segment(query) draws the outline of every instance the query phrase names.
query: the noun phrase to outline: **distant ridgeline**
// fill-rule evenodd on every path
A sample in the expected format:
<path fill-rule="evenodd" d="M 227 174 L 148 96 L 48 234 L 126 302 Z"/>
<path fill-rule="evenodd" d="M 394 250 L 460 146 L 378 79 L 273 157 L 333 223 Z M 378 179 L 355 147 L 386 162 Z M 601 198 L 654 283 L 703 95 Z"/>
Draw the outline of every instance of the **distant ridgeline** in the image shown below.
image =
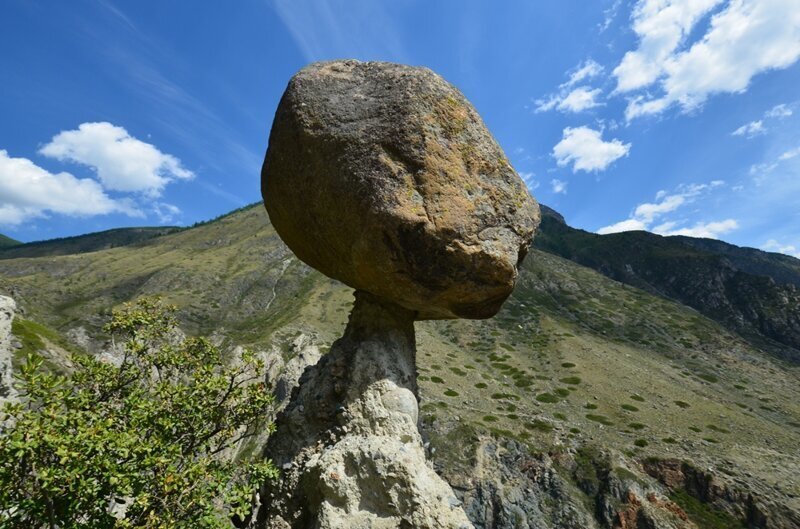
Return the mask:
<path fill-rule="evenodd" d="M 78 254 L 136 244 L 153 238 L 204 225 L 225 218 L 238 212 L 262 204 L 257 202 L 229 212 L 207 221 L 198 222 L 189 227 L 168 226 L 119 228 L 81 235 L 24 243 L 0 234 L 0 260 L 6 259 Z"/>
<path fill-rule="evenodd" d="M 0 235 L 0 249 L 15 246 L 22 244 L 21 242 L 1 234 Z"/>
<path fill-rule="evenodd" d="M 661 296 L 673 299 L 691 307 L 764 348 L 794 362 L 800 362 L 800 260 L 786 255 L 739 247 L 717 240 L 677 236 L 666 237 L 643 231 L 633 231 L 604 235 L 600 235 L 573 228 L 567 225 L 562 216 L 550 208 L 542 206 L 542 224 L 534 242 L 535 247 L 593 269 L 613 279 Z"/>

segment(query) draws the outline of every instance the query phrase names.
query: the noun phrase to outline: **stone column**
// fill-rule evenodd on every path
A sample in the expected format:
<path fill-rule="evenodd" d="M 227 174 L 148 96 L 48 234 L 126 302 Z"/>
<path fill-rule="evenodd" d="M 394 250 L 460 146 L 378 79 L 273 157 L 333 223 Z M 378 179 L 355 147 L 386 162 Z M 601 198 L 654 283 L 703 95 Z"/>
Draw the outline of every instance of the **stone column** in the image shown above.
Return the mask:
<path fill-rule="evenodd" d="M 264 502 L 258 515 L 257 528 L 344 528 L 472 528 L 448 484 L 437 475 L 426 461 L 422 440 L 417 426 L 418 408 L 415 357 L 414 313 L 362 291 L 356 291 L 354 305 L 344 336 L 334 343 L 329 353 L 303 374 L 287 408 L 278 417 L 276 430 L 269 442 L 266 453 L 283 472 L 279 486 L 264 491 Z"/>

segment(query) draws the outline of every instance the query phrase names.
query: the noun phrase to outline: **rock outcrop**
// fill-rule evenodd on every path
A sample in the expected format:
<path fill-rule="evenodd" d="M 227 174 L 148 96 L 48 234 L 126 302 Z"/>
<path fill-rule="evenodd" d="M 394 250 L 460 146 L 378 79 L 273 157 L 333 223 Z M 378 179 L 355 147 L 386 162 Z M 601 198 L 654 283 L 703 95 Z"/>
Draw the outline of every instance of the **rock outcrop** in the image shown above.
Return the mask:
<path fill-rule="evenodd" d="M 277 110 L 262 171 L 262 192 L 271 222 L 292 251 L 310 266 L 357 289 L 364 290 L 416 312 L 416 319 L 461 317 L 482 318 L 493 316 L 514 288 L 518 263 L 524 258 L 539 220 L 538 206 L 471 104 L 458 90 L 430 70 L 394 64 L 350 60 L 311 64 L 292 78 Z"/>
<path fill-rule="evenodd" d="M 355 288 L 355 302 L 345 333 L 319 362 L 305 371 L 286 408 L 280 413 L 265 452 L 284 471 L 279 486 L 263 490 L 255 527 L 276 529 L 402 528 L 457 529 L 473 527 L 449 485 L 437 475 L 426 458 L 419 427 L 414 320 L 440 318 L 486 318 L 494 315 L 511 292 L 539 219 L 538 206 L 470 104 L 458 91 L 430 70 L 393 64 L 339 61 L 309 65 L 292 78 L 276 113 L 262 174 L 262 190 L 267 211 L 277 232 L 302 261 Z"/>
<path fill-rule="evenodd" d="M 4 296 L 0 296 L 0 406 L 9 399 L 13 398 L 16 393 L 12 383 L 12 358 L 14 343 L 12 332 L 12 325 L 16 309 L 16 304 L 12 298 Z"/>
<path fill-rule="evenodd" d="M 344 335 L 319 362 L 304 372 L 288 406 L 278 419 L 278 432 L 270 438 L 267 452 L 283 473 L 282 482 L 277 489 L 265 491 L 264 502 L 255 526 L 274 528 L 390 528 L 411 527 L 424 529 L 472 527 L 451 489 L 426 462 L 422 440 L 417 427 L 418 415 L 413 314 L 364 292 L 357 292 L 355 305 Z"/>

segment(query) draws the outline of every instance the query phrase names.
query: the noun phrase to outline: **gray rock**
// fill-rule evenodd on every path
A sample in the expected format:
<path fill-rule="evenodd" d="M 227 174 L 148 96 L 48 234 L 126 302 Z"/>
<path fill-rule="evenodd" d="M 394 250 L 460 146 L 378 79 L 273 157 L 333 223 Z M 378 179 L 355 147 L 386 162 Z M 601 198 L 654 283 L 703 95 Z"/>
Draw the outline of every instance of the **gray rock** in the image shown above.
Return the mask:
<path fill-rule="evenodd" d="M 255 527 L 272 529 L 316 527 L 322 529 L 367 528 L 390 528 L 451 529 L 472 527 L 449 485 L 437 475 L 426 459 L 422 439 L 417 427 L 418 416 L 413 313 L 382 301 L 365 292 L 357 292 L 355 306 L 344 335 L 318 363 L 304 371 L 287 407 L 278 416 L 276 434 L 269 439 L 266 453 L 282 471 L 282 479 L 277 488 L 271 485 L 261 492 L 263 504 L 254 523 Z"/>
<path fill-rule="evenodd" d="M 12 349 L 18 349 L 22 347 L 21 343 L 12 336 L 12 325 L 16 310 L 16 304 L 12 298 L 4 296 L 0 296 L 0 406 L 8 400 L 15 398 L 16 392 L 12 383 L 12 357 L 13 353 Z M 18 342 L 20 347 L 15 347 Z"/>
<path fill-rule="evenodd" d="M 272 224 L 285 242 L 300 259 L 329 276 L 415 311 L 415 318 L 487 318 L 495 314 L 514 287 L 518 265 L 524 257 L 539 221 L 539 207 L 472 106 L 457 89 L 428 69 L 387 63 L 348 60 L 310 64 L 292 78 L 276 112 L 262 173 L 262 192 Z"/>

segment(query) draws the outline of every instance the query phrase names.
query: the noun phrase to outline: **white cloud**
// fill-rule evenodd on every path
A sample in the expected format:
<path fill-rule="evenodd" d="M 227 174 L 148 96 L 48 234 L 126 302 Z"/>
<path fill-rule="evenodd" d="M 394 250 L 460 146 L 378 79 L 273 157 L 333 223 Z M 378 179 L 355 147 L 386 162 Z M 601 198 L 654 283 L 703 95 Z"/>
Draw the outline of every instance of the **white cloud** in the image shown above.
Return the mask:
<path fill-rule="evenodd" d="M 776 239 L 769 239 L 761 248 L 766 251 L 777 252 L 785 254 L 793 257 L 800 258 L 800 249 L 793 245 L 779 243 Z"/>
<path fill-rule="evenodd" d="M 592 89 L 586 86 L 582 86 L 573 90 L 568 94 L 558 103 L 558 109 L 577 113 L 578 112 L 600 106 L 596 99 L 601 93 L 601 89 Z"/>
<path fill-rule="evenodd" d="M 172 204 L 161 202 L 155 202 L 152 207 L 152 211 L 159 219 L 162 224 L 173 222 L 182 212 L 178 207 Z"/>
<path fill-rule="evenodd" d="M 597 76 L 603 73 L 604 69 L 601 65 L 592 59 L 589 59 L 580 65 L 571 73 L 568 81 L 562 86 L 564 88 L 573 86 L 580 82 Z"/>
<path fill-rule="evenodd" d="M 665 63 L 684 40 L 693 26 L 722 0 L 639 0 L 632 14 L 633 30 L 640 38 L 638 49 L 627 52 L 620 63 L 612 72 L 617 80 L 617 92 L 627 92 L 647 86 L 656 81 L 664 72 Z"/>
<path fill-rule="evenodd" d="M 734 136 L 746 136 L 747 138 L 751 138 L 761 134 L 766 134 L 766 129 L 763 125 L 762 119 L 757 121 L 753 121 L 742 126 L 736 129 L 732 134 Z"/>
<path fill-rule="evenodd" d="M 748 139 L 766 133 L 767 129 L 764 125 L 764 120 L 780 120 L 789 117 L 793 114 L 792 110 L 785 104 L 779 104 L 768 110 L 764 114 L 763 119 L 749 122 L 735 130 L 731 135 L 738 136 L 746 136 Z"/>
<path fill-rule="evenodd" d="M 784 161 L 789 160 L 796 157 L 800 155 L 800 147 L 799 147 L 792 149 L 781 154 L 778 159 L 781 161 Z"/>
<path fill-rule="evenodd" d="M 126 201 L 116 201 L 105 194 L 99 183 L 92 179 L 79 179 L 68 173 L 64 172 L 54 174 L 36 165 L 26 158 L 11 158 L 5 150 L 0 150 L 0 225 L 15 226 L 33 218 L 44 217 L 51 213 L 82 217 L 120 212 L 133 216 L 143 216 Z"/>
<path fill-rule="evenodd" d="M 641 231 L 647 229 L 647 225 L 642 221 L 638 219 L 627 219 L 605 227 L 600 228 L 596 233 L 603 234 L 618 233 L 628 231 Z"/>
<path fill-rule="evenodd" d="M 733 219 L 727 219 L 722 221 L 717 221 L 705 223 L 700 222 L 690 227 L 677 229 L 672 229 L 675 224 L 673 223 L 667 226 L 661 226 L 653 230 L 657 234 L 668 236 L 675 235 L 680 235 L 692 237 L 716 239 L 722 235 L 738 229 L 739 225 L 737 221 Z"/>
<path fill-rule="evenodd" d="M 791 116 L 794 112 L 785 104 L 780 104 L 775 106 L 769 110 L 765 113 L 765 117 L 770 118 L 783 119 Z"/>
<path fill-rule="evenodd" d="M 601 138 L 601 131 L 594 130 L 585 126 L 574 128 L 564 128 L 562 140 L 553 149 L 553 155 L 556 159 L 559 166 L 565 166 L 571 163 L 573 172 L 581 170 L 589 172 L 604 170 L 616 160 L 627 155 L 630 150 L 631 144 L 626 144 L 617 139 L 606 142 Z"/>
<path fill-rule="evenodd" d="M 556 109 L 563 112 L 571 112 L 576 113 L 602 105 L 597 101 L 603 90 L 585 85 L 575 87 L 578 83 L 597 76 L 603 72 L 603 66 L 590 59 L 576 67 L 570 74 L 568 81 L 559 86 L 559 91 L 545 98 L 534 101 L 537 113 Z"/>
<path fill-rule="evenodd" d="M 554 178 L 551 182 L 552 192 L 558 194 L 567 194 L 567 187 L 568 183 Z"/>
<path fill-rule="evenodd" d="M 182 166 L 180 160 L 171 155 L 163 153 L 153 145 L 139 140 L 131 136 L 125 129 L 106 122 L 80 124 L 77 130 L 63 131 L 53 137 L 52 141 L 41 148 L 39 152 L 44 155 L 58 160 L 76 162 L 93 168 L 105 189 L 127 192 L 142 192 L 153 197 L 159 196 L 166 185 L 175 179 L 186 180 L 193 178 L 194 174 Z"/>
<path fill-rule="evenodd" d="M 783 163 L 799 156 L 800 156 L 800 147 L 796 147 L 796 148 L 785 151 L 774 160 L 751 165 L 749 169 L 749 173 L 753 178 L 754 182 L 758 185 L 763 184 L 778 167 Z"/>
<path fill-rule="evenodd" d="M 687 195 L 682 194 L 676 195 L 668 195 L 660 197 L 662 202 L 654 203 L 645 203 L 638 205 L 634 212 L 634 217 L 646 224 L 651 223 L 655 218 L 667 213 L 671 212 L 677 209 L 686 202 Z"/>
<path fill-rule="evenodd" d="M 700 222 L 688 227 L 679 227 L 686 222 L 679 220 L 662 220 L 663 217 L 694 201 L 698 197 L 724 185 L 723 181 L 715 180 L 707 184 L 692 184 L 679 186 L 674 193 L 659 191 L 656 195 L 656 201 L 652 203 L 642 203 L 635 208 L 630 218 L 598 229 L 598 234 L 605 234 L 637 230 L 651 231 L 661 235 L 683 235 L 695 237 L 717 238 L 721 235 L 738 228 L 738 222 L 733 219 L 727 219 L 720 221 Z M 658 225 L 652 227 L 656 221 L 660 221 Z"/>
<path fill-rule="evenodd" d="M 549 99 L 536 101 L 537 107 L 535 112 L 541 112 L 556 109 L 561 111 L 577 113 L 586 110 L 599 106 L 600 104 L 596 99 L 601 93 L 601 89 L 593 89 L 587 86 L 581 86 L 565 94 L 552 95 Z"/>
<path fill-rule="evenodd" d="M 737 93 L 745 91 L 754 76 L 767 70 L 787 68 L 800 58 L 800 11 L 795 0 L 729 0 L 722 10 L 712 16 L 709 27 L 704 36 L 684 50 L 681 45 L 693 27 L 716 6 L 721 4 L 721 0 L 640 0 L 634 13 L 634 29 L 641 39 L 637 51 L 628 52 L 614 72 L 618 82 L 617 92 L 628 92 L 647 87 L 658 81 L 664 94 L 654 97 L 639 95 L 629 101 L 625 116 L 630 120 L 643 115 L 659 113 L 674 104 L 680 104 L 685 111 L 698 107 L 711 95 L 717 93 Z"/>

